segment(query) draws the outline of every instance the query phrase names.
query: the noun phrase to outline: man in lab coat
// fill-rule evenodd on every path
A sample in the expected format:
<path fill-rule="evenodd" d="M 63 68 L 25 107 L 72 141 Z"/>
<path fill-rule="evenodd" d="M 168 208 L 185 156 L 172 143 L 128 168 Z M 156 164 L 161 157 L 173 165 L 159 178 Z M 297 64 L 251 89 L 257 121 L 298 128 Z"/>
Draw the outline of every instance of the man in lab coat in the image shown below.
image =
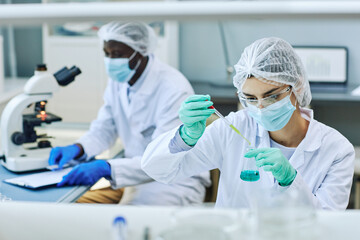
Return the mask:
<path fill-rule="evenodd" d="M 158 60 L 152 53 L 156 44 L 156 37 L 152 28 L 142 23 L 132 22 L 125 23 L 111 22 L 100 28 L 98 35 L 104 43 L 105 65 L 109 78 L 108 83 L 104 96 L 104 104 L 99 111 L 97 119 L 92 122 L 90 130 L 73 145 L 53 148 L 49 158 L 49 165 L 58 164 L 60 168 L 73 159 L 83 163 L 76 166 L 70 173 L 65 176 L 58 186 L 71 185 L 92 185 L 103 177 L 111 181 L 112 188 L 96 191 L 88 191 L 78 202 L 118 203 L 122 196 L 124 187 L 133 186 L 131 197 L 127 196 L 127 204 L 158 205 L 184 205 L 202 203 L 205 193 L 205 187 L 210 185 L 209 173 L 207 172 L 167 185 L 153 181 L 140 167 L 141 157 L 147 146 L 152 140 L 161 134 L 181 124 L 178 115 L 178 110 L 183 100 L 194 92 L 187 80 L 180 72 Z M 119 136 L 122 140 L 126 156 L 117 159 L 88 161 L 113 145 Z"/>

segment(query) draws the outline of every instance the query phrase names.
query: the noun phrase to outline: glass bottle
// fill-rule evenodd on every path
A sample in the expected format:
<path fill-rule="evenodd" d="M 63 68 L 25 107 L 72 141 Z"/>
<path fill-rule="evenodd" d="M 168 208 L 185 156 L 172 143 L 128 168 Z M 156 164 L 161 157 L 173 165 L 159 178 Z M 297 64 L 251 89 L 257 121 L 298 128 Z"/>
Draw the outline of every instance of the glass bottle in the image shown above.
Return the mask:
<path fill-rule="evenodd" d="M 257 166 L 256 165 L 256 161 L 254 157 L 249 158 L 245 158 L 244 156 L 244 165 L 242 172 L 241 170 L 240 179 L 242 179 L 244 181 L 253 182 L 258 181 L 260 178 L 259 170 Z M 248 147 L 247 146 L 246 152 L 256 148 Z"/>

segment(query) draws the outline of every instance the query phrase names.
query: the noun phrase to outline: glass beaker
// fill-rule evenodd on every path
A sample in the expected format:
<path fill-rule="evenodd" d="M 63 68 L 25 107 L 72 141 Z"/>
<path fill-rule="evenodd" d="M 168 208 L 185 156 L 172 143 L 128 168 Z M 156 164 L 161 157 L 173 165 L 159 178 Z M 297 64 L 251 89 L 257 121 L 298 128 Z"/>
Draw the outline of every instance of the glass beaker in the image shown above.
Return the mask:
<path fill-rule="evenodd" d="M 183 239 L 190 240 L 200 240 L 204 239 L 209 240 L 229 240 L 231 239 L 229 235 L 220 228 L 218 227 L 214 227 L 210 228 L 205 226 L 196 226 L 196 227 L 188 225 L 179 225 L 174 227 L 173 227 L 164 231 L 164 232 L 160 233 L 156 240 L 185 240 Z"/>
<path fill-rule="evenodd" d="M 305 194 L 302 194 L 301 190 L 294 188 L 290 188 L 286 191 L 282 191 L 274 188 L 263 189 L 259 195 L 258 207 L 257 211 L 258 229 L 259 239 L 275 239 L 279 240 L 298 239 L 303 239 L 312 240 L 322 238 L 318 235 L 321 228 L 317 223 L 315 208 L 312 204 L 312 199 Z"/>
<path fill-rule="evenodd" d="M 243 181 L 254 182 L 259 180 L 260 178 L 259 170 L 257 166 L 256 165 L 256 161 L 254 157 L 250 157 L 252 158 L 244 158 L 244 162 L 243 169 L 241 172 L 240 177 Z M 246 152 L 256 148 L 248 147 L 247 146 Z"/>
<path fill-rule="evenodd" d="M 186 208 L 180 208 L 173 213 L 172 220 L 173 224 L 159 235 L 155 240 L 200 240 L 204 239 L 209 240 L 227 240 L 234 239 L 230 236 L 238 235 L 239 227 L 239 212 L 231 210 L 222 210 L 207 208 L 188 207 Z"/>

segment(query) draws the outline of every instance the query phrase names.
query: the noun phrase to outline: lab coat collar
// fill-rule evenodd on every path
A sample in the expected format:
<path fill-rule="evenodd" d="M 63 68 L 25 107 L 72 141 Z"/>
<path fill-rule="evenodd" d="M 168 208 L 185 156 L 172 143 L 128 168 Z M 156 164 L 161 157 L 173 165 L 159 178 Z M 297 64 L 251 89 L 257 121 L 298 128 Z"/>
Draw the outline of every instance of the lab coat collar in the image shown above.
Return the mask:
<path fill-rule="evenodd" d="M 135 92 L 139 90 L 142 86 L 148 75 L 152 65 L 153 63 L 154 57 L 151 53 L 149 56 L 148 62 L 143 72 L 139 78 L 135 83 L 134 85 L 130 86 L 128 82 L 127 85 L 130 90 L 130 91 Z"/>
<path fill-rule="evenodd" d="M 153 55 L 149 55 L 149 61 L 147 66 L 143 74 L 143 80 L 140 86 L 137 90 L 137 94 L 142 95 L 151 95 L 155 88 L 157 88 L 157 84 L 154 82 L 159 79 L 158 74 L 159 76 L 159 71 L 157 71 L 157 68 L 159 60 Z M 133 87 L 135 87 L 136 83 L 135 83 Z"/>
<path fill-rule="evenodd" d="M 316 125 L 319 124 L 313 117 L 313 110 L 305 108 L 300 108 L 301 115 L 302 117 L 310 122 L 309 125 L 308 130 L 305 137 L 298 147 L 302 147 L 304 151 L 314 151 L 320 147 L 321 143 L 320 138 L 321 134 L 321 130 L 318 129 L 320 128 L 315 128 Z M 257 132 L 257 136 L 261 138 L 264 140 L 268 139 L 270 142 L 268 131 L 261 126 L 261 125 L 257 124 L 258 127 Z"/>
<path fill-rule="evenodd" d="M 322 132 L 322 128 L 316 127 L 319 123 L 313 118 L 313 110 L 304 108 L 301 108 L 301 113 L 302 117 L 309 121 L 308 131 L 307 132 L 303 141 L 299 144 L 298 148 L 299 148 L 304 151 L 309 152 L 313 152 L 320 148 L 323 134 Z"/>
<path fill-rule="evenodd" d="M 127 109 L 126 114 L 128 119 L 132 118 L 132 116 L 136 116 L 136 115 L 140 114 L 139 112 L 143 111 L 144 107 L 148 105 L 148 100 L 152 95 L 153 92 L 158 88 L 159 74 L 160 74 L 159 67 L 160 62 L 152 55 L 149 58 L 149 62 L 147 67 L 147 71 L 145 77 L 138 90 L 133 94 L 132 99 L 130 103 L 126 102 L 125 105 L 127 104 L 130 105 L 126 108 L 123 109 Z"/>
<path fill-rule="evenodd" d="M 320 123 L 313 119 L 313 110 L 304 108 L 300 108 L 301 114 L 302 117 L 309 121 L 309 125 L 308 130 L 304 138 L 297 148 L 290 160 L 294 168 L 298 169 L 297 168 L 304 164 L 305 160 L 305 152 L 311 153 L 317 150 L 321 145 L 322 133 L 321 128 L 315 126 Z M 270 139 L 268 131 L 261 126 L 262 125 L 257 124 L 258 128 L 257 131 L 257 135 L 260 141 L 258 147 L 258 148 L 265 147 L 270 147 Z"/>

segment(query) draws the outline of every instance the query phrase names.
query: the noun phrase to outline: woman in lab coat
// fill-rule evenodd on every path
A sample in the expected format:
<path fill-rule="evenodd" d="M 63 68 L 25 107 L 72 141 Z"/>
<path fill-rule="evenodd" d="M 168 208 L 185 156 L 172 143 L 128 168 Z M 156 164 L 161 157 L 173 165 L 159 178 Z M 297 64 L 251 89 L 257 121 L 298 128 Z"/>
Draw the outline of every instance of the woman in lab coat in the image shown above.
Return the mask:
<path fill-rule="evenodd" d="M 254 149 L 247 150 L 249 143 L 234 131 L 221 119 L 217 120 L 205 129 L 204 121 L 215 111 L 209 108 L 212 104 L 208 95 L 194 95 L 184 101 L 179 112 L 183 125 L 163 134 L 149 144 L 143 156 L 142 167 L 147 174 L 160 182 L 170 183 L 209 169 L 221 169 L 216 205 L 223 207 L 251 207 L 256 185 L 264 192 L 285 193 L 294 190 L 306 201 L 316 208 L 329 209 L 345 209 L 348 203 L 354 168 L 354 149 L 348 140 L 337 131 L 315 120 L 312 110 L 305 108 L 311 101 L 310 87 L 301 61 L 289 43 L 279 38 L 265 38 L 256 41 L 245 49 L 239 61 L 235 66 L 236 72 L 234 79 L 240 101 L 245 109 L 230 114 L 226 117 L 249 141 Z M 240 172 L 246 169 L 246 164 L 253 156 L 261 178 L 256 182 L 248 182 L 240 179 Z"/>
<path fill-rule="evenodd" d="M 156 182 L 142 171 L 140 161 L 147 144 L 162 133 L 168 131 L 181 123 L 178 117 L 178 109 L 184 99 L 193 93 L 193 89 L 185 77 L 177 70 L 163 63 L 152 54 L 156 44 L 156 37 L 152 28 L 142 23 L 132 22 L 126 23 L 112 22 L 101 27 L 98 34 L 100 38 L 104 42 L 105 62 L 106 69 L 109 76 L 108 84 L 104 96 L 104 104 L 99 111 L 97 119 L 92 122 L 90 130 L 73 145 L 55 148 L 50 152 L 49 165 L 57 164 L 61 167 L 72 159 L 84 162 L 91 159 L 113 145 L 119 136 L 124 147 L 124 157 L 108 160 L 98 160 L 76 166 L 58 185 L 92 185 L 102 177 L 109 179 L 114 189 L 120 189 L 124 187 L 133 186 L 132 191 L 120 202 L 129 204 L 154 205 L 184 205 L 202 203 L 205 193 L 205 187 L 210 185 L 209 173 L 207 172 L 168 185 Z M 122 191 L 106 189 L 101 191 L 89 192 L 82 197 L 79 202 L 117 203 L 121 199 Z"/>

